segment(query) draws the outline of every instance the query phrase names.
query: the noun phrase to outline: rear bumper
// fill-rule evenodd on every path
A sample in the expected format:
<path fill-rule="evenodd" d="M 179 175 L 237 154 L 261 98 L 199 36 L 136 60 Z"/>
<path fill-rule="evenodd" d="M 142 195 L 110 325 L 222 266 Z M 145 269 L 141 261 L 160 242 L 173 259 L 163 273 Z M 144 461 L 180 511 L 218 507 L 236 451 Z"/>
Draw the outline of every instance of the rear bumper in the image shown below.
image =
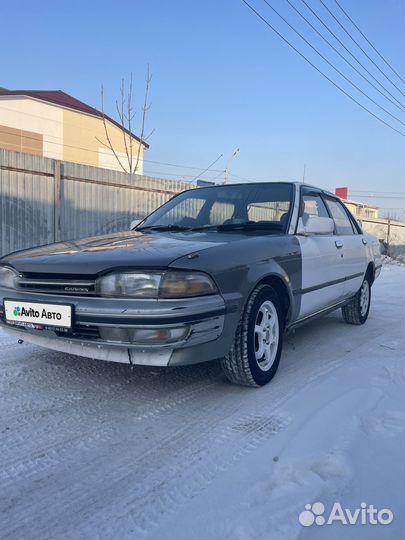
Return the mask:
<path fill-rule="evenodd" d="M 164 366 L 196 363 L 214 359 L 226 354 L 230 336 L 224 330 L 226 311 L 224 299 L 220 295 L 178 300 L 155 300 L 109 299 L 89 297 L 78 297 L 22 292 L 5 289 L 0 289 L 0 327 L 16 338 L 58 351 L 96 359 L 145 365 Z M 3 299 L 12 299 L 16 301 L 69 304 L 73 304 L 73 326 L 71 331 L 65 332 L 49 329 L 30 328 L 6 324 L 3 306 Z M 184 329 L 183 338 L 176 341 L 154 343 L 140 342 L 127 337 L 133 335 L 133 331 L 140 329 L 156 332 L 163 335 L 173 328 Z M 125 340 L 119 337 L 126 336 Z"/>

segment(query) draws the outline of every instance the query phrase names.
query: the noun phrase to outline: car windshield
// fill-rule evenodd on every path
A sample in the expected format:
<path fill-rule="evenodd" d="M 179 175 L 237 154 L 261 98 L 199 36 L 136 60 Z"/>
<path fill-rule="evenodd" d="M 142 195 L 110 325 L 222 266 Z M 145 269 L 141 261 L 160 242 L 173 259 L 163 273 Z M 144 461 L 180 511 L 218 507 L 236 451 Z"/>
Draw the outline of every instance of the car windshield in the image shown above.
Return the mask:
<path fill-rule="evenodd" d="M 255 230 L 259 229 L 277 233 L 286 232 L 292 207 L 293 189 L 292 184 L 284 183 L 265 183 L 261 184 L 244 184 L 192 189 L 182 193 L 169 201 L 144 220 L 136 230 L 176 231 L 209 229 L 216 230 Z"/>

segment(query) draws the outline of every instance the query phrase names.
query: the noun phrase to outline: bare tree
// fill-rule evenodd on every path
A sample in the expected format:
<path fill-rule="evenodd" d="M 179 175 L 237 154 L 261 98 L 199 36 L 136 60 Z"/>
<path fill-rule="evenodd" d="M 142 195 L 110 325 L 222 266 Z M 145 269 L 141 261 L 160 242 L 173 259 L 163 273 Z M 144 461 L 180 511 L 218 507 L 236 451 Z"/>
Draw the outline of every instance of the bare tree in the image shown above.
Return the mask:
<path fill-rule="evenodd" d="M 134 136 L 133 132 L 134 120 L 137 114 L 133 104 L 133 80 L 131 72 L 129 85 L 127 90 L 124 78 L 121 80 L 120 91 L 120 96 L 115 103 L 123 138 L 125 152 L 125 156 L 118 156 L 119 152 L 112 142 L 109 129 L 110 124 L 105 114 L 104 101 L 104 90 L 102 85 L 101 92 L 102 118 L 106 140 L 103 141 L 96 137 L 98 142 L 111 151 L 123 171 L 131 173 L 136 173 L 139 169 L 142 145 L 148 140 L 154 131 L 153 129 L 148 135 L 145 135 L 146 127 L 146 119 L 151 106 L 149 100 L 149 96 L 152 77 L 148 63 L 146 73 L 144 97 L 140 111 L 139 136 Z"/>

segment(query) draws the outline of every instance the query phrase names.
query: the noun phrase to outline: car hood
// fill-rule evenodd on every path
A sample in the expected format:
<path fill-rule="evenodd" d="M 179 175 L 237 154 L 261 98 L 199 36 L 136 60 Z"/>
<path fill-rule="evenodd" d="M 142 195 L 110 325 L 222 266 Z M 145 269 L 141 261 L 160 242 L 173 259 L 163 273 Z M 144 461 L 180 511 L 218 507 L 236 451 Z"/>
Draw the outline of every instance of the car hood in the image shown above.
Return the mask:
<path fill-rule="evenodd" d="M 88 238 L 76 241 L 68 241 L 38 247 L 13 253 L 1 259 L 1 264 L 11 266 L 19 272 L 77 274 L 96 274 L 113 268 L 138 267 L 142 268 L 155 267 L 162 268 L 167 266 L 178 258 L 231 240 L 228 235 L 218 235 L 202 233 L 143 233 L 134 231 Z"/>

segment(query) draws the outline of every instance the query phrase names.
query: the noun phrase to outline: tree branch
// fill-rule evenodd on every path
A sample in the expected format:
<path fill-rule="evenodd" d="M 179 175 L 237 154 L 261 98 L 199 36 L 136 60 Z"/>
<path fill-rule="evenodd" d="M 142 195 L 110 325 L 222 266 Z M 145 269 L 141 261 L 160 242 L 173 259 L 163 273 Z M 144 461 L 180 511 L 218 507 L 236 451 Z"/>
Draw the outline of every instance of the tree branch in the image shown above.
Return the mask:
<path fill-rule="evenodd" d="M 142 111 L 141 132 L 140 134 L 137 154 L 135 167 L 134 171 L 137 171 L 140 159 L 141 148 L 144 141 L 144 137 L 146 118 L 147 113 L 150 108 L 148 104 L 149 93 L 152 77 L 150 73 L 150 68 L 148 63 L 147 68 L 146 82 L 144 100 Z"/>
<path fill-rule="evenodd" d="M 127 171 L 126 170 L 114 149 L 109 136 L 106 120 L 104 110 L 104 94 L 103 85 L 101 88 L 102 114 L 102 116 L 103 124 L 107 141 L 108 143 L 108 147 L 113 153 L 117 161 L 125 173 Z M 97 137 L 96 138 L 98 141 Z"/>
<path fill-rule="evenodd" d="M 118 102 L 116 100 L 116 105 L 117 109 L 121 122 L 122 128 L 123 126 L 122 132 L 124 141 L 124 145 L 127 158 L 129 166 L 129 171 L 127 172 L 132 172 L 131 168 L 132 166 L 127 143 L 127 139 L 125 129 L 124 107 L 125 105 L 125 82 L 122 77 L 120 89 L 121 99 L 121 111 L 118 106 Z"/>
<path fill-rule="evenodd" d="M 152 104 L 148 101 L 152 77 L 148 63 L 147 67 L 143 105 L 141 109 L 141 117 L 140 134 L 139 138 L 132 134 L 133 124 L 133 120 L 136 115 L 133 106 L 133 77 L 131 72 L 129 87 L 127 95 L 125 88 L 125 79 L 121 79 L 120 92 L 120 99 L 115 101 L 116 111 L 120 122 L 120 126 L 123 135 L 126 158 L 129 167 L 124 166 L 113 145 L 111 140 L 106 118 L 104 111 L 104 90 L 102 85 L 101 90 L 102 118 L 107 144 L 96 137 L 96 140 L 112 152 L 122 170 L 131 174 L 136 173 L 139 169 L 143 147 L 145 143 L 155 131 L 154 129 L 145 137 L 146 119 Z M 134 145 L 137 145 L 136 155 L 134 157 Z M 136 144 L 133 140 L 136 139 Z"/>

